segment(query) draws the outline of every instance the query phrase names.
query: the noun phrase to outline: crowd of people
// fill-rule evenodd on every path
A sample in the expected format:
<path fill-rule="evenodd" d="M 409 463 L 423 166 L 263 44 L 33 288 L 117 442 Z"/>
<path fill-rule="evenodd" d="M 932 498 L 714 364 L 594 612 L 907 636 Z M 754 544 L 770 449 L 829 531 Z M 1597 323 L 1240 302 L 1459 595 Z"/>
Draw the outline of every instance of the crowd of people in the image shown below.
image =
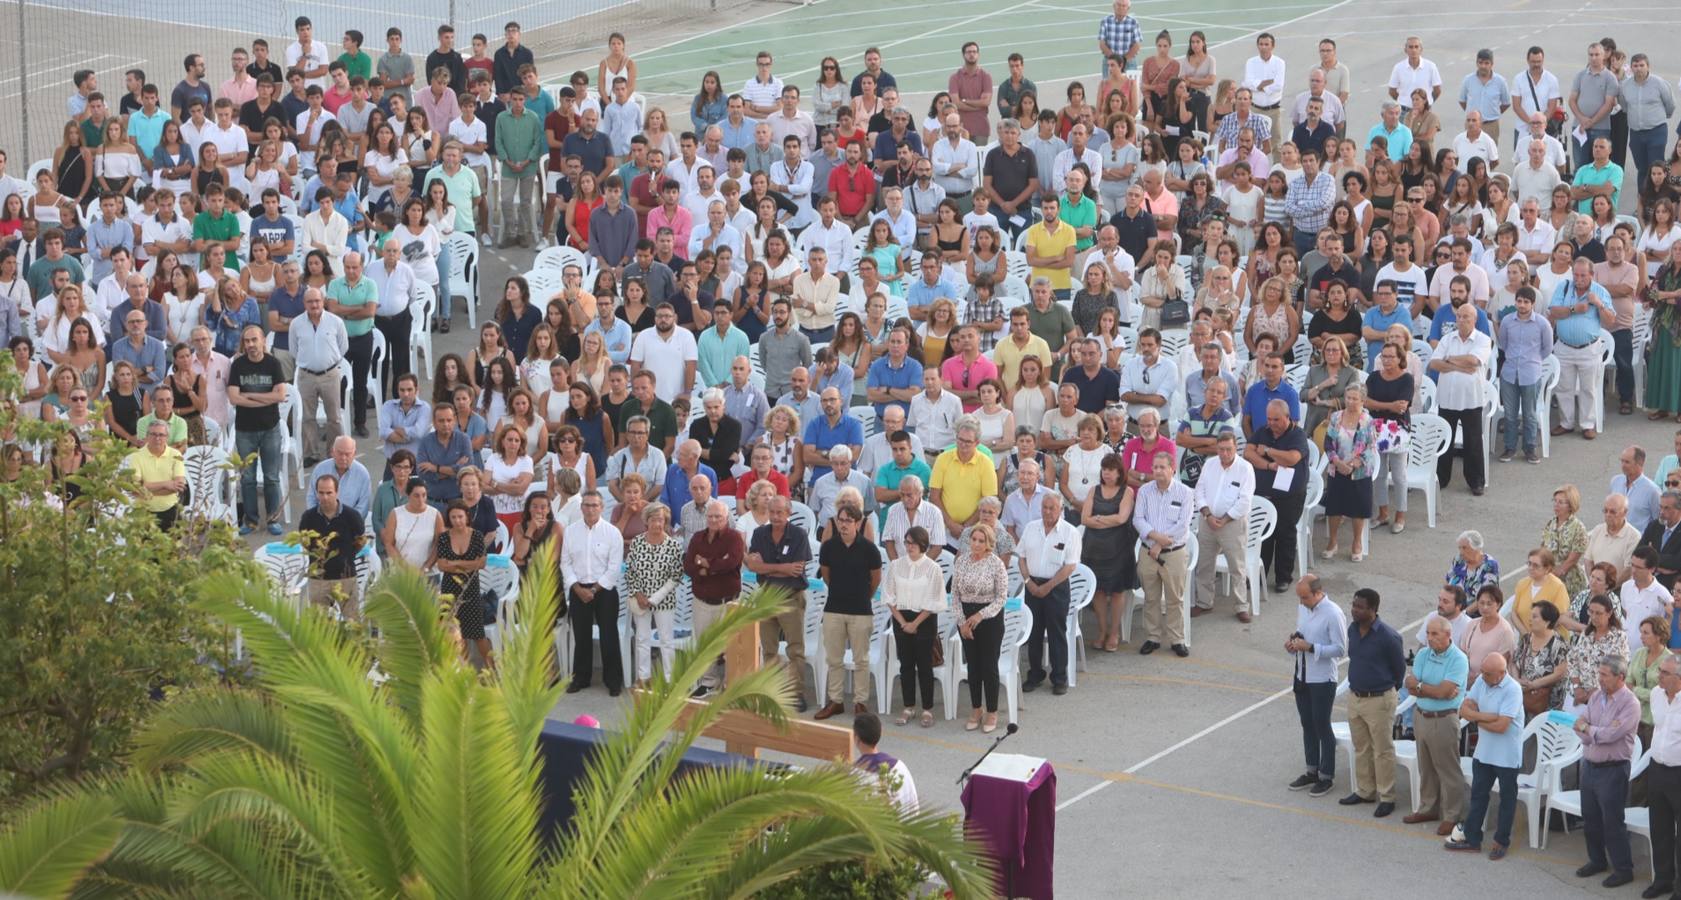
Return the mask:
<path fill-rule="evenodd" d="M 1541 463 L 1548 437 L 1598 438 L 1616 414 L 1681 419 L 1681 145 L 1668 149 L 1674 92 L 1645 56 L 1603 39 L 1562 79 L 1535 46 L 1509 80 L 1486 49 L 1445 101 L 1443 72 L 1409 36 L 1370 131 L 1349 130 L 1351 77 L 1333 39 L 1293 78 L 1267 32 L 1222 74 L 1202 32 L 1156 34 L 1152 53 L 1126 0 L 1099 22 L 1096 73 L 1044 98 L 1020 52 L 995 77 L 973 40 L 923 118 L 909 110 L 877 47 L 849 78 L 829 55 L 809 85 L 779 79 L 769 50 L 737 90 L 708 70 L 682 116 L 645 98 L 625 36 L 614 34 L 598 67 L 547 87 L 517 23 L 461 52 L 448 25 L 422 59 L 392 27 L 377 58 L 348 30 L 336 54 L 302 16 L 282 54 L 255 39 L 218 86 L 196 52 L 168 94 L 138 68 L 108 97 L 91 69 L 75 71 L 59 148 L 25 181 L 0 171 L 0 330 L 23 382 L 17 412 L 70 426 L 53 446 L 8 445 L 6 470 L 40 464 L 73 496 L 80 459 L 97 445 L 125 445 L 145 502 L 166 529 L 192 507 L 182 453 L 199 445 L 256 457 L 239 475 L 239 532 L 313 532 L 310 598 L 356 617 L 356 554 L 435 572 L 475 662 L 493 664 L 485 629 L 498 610 L 481 578 L 492 556 L 524 569 L 536 553 L 558 561 L 574 647 L 571 692 L 602 683 L 644 682 L 681 618 L 703 632 L 752 581 L 789 595 L 762 638 L 820 719 L 867 709 L 871 678 L 845 667 L 889 631 L 901 666 L 902 724 L 934 725 L 934 674 L 947 651 L 966 659 L 972 729 L 995 730 L 1007 607 L 1031 615 L 1023 691 L 1067 692 L 1074 580 L 1092 595 L 1091 651 L 1116 652 L 1135 591 L 1146 614 L 1141 653 L 1191 654 L 1185 621 L 1217 611 L 1222 557 L 1236 619 L 1259 614 L 1251 586 L 1299 597 L 1297 690 L 1311 771 L 1292 786 L 1329 792 L 1335 754 L 1328 735 L 1339 658 L 1347 654 L 1363 755 L 1354 799 L 1394 807 L 1384 740 L 1401 688 L 1413 692 L 1421 760 L 1444 751 L 1461 713 L 1483 733 L 1472 796 L 1507 776 L 1506 736 L 1543 709 L 1597 710 L 1614 679 L 1660 683 L 1681 560 L 1681 471 L 1631 445 L 1592 532 L 1577 519 L 1580 493 L 1565 487 L 1510 599 L 1476 531 L 1465 532 L 1411 676 L 1368 591 L 1348 624 L 1297 558 L 1366 560 L 1375 531 L 1406 529 L 1412 435 L 1425 415 L 1449 431 L 1436 477 L 1447 488 L 1457 457 L 1470 493 L 1486 492 L 1485 459 Z M 529 274 L 491 285 L 471 348 L 410 372 L 410 341 L 449 331 L 463 256 L 492 245 L 540 251 Z M 1444 773 L 1440 802 L 1413 815 L 1463 823 L 1466 846 L 1481 840 Z M 292 520 L 283 489 L 290 455 L 302 463 L 306 512 Z M 1247 570 L 1252 517 L 1273 519 L 1253 581 Z M 805 689 L 807 637 L 821 641 L 826 683 Z M 1326 516 L 1326 544 L 1299 549 L 1302 517 Z M 1519 714 L 1504 711 L 1508 682 L 1522 686 Z"/>

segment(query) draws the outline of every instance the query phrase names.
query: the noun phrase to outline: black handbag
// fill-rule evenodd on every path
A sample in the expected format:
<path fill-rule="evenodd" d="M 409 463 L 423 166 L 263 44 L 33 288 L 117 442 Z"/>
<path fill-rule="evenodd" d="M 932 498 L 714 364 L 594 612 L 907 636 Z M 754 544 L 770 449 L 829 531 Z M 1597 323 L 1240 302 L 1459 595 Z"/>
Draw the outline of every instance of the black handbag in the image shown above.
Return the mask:
<path fill-rule="evenodd" d="M 1162 328 L 1182 327 L 1188 325 L 1191 315 L 1189 304 L 1179 296 L 1164 301 L 1161 309 L 1160 322 Z"/>

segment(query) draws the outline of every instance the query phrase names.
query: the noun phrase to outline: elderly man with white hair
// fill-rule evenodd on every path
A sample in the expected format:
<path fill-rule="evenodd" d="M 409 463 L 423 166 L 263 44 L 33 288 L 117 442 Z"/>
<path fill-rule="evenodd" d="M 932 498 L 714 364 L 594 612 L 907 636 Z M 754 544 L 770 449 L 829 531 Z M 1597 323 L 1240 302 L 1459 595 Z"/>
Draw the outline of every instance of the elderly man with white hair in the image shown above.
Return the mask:
<path fill-rule="evenodd" d="M 897 559 L 903 551 L 904 534 L 912 527 L 923 527 L 929 535 L 930 553 L 936 556 L 948 540 L 943 517 L 933 504 L 924 502 L 924 485 L 921 478 L 913 474 L 906 474 L 899 480 L 899 501 L 888 512 L 882 536 L 882 544 L 890 560 Z"/>
<path fill-rule="evenodd" d="M 701 445 L 704 461 L 724 482 L 723 491 L 733 492 L 734 469 L 742 463 L 743 431 L 742 425 L 727 414 L 725 396 L 721 388 L 707 388 L 702 395 L 703 415 L 691 422 L 687 435 Z"/>
<path fill-rule="evenodd" d="M 1635 549 L 1638 545 L 1641 531 L 1628 522 L 1628 498 L 1623 494 L 1614 492 L 1607 495 L 1602 506 L 1603 523 L 1597 525 L 1588 533 L 1587 544 L 1582 561 L 1584 568 L 1590 571 L 1600 562 L 1609 562 L 1617 569 L 1619 581 L 1630 578 L 1630 563 Z"/>
<path fill-rule="evenodd" d="M 705 474 L 698 473 L 688 479 L 687 486 L 689 501 L 683 504 L 678 514 L 678 529 L 680 534 L 688 538 L 706 529 L 708 505 L 716 499 L 713 495 L 713 484 Z"/>
<path fill-rule="evenodd" d="M 1012 492 L 1004 499 L 1001 522 L 1006 532 L 1014 539 L 1019 539 L 1023 527 L 1039 515 L 1039 504 L 1044 496 L 1056 492 L 1043 484 L 1043 471 L 1036 460 L 1026 459 L 1020 462 L 1017 468 L 1018 489 Z"/>
<path fill-rule="evenodd" d="M 906 417 L 904 409 L 897 405 L 887 405 L 878 420 L 879 430 L 867 438 L 856 464 L 858 468 L 873 477 L 879 468 L 893 459 L 890 436 L 905 429 Z M 923 443 L 918 435 L 909 434 L 910 444 L 914 458 L 920 460 L 924 455 Z"/>
<path fill-rule="evenodd" d="M 690 500 L 690 479 L 696 475 L 705 475 L 711 483 L 710 492 L 716 494 L 718 479 L 715 471 L 701 460 L 702 448 L 698 441 L 690 439 L 680 443 L 676 449 L 675 460 L 666 470 L 659 499 L 674 511 L 679 510 Z"/>
<path fill-rule="evenodd" d="M 828 450 L 827 459 L 830 469 L 813 482 L 808 500 L 820 527 L 834 515 L 836 498 L 842 488 L 850 486 L 858 490 L 864 499 L 865 512 L 874 511 L 876 503 L 869 477 L 852 466 L 853 454 L 848 445 L 838 444 Z"/>
<path fill-rule="evenodd" d="M 337 494 L 340 503 L 355 510 L 366 520 L 370 514 L 373 491 L 370 474 L 364 465 L 357 460 L 357 448 L 354 438 L 347 435 L 340 435 L 332 441 L 330 458 L 321 461 L 311 472 L 306 508 L 316 505 L 315 485 L 323 475 L 333 475 L 337 480 Z"/>
<path fill-rule="evenodd" d="M 417 295 L 417 280 L 413 269 L 401 258 L 402 244 L 393 234 L 380 247 L 380 259 L 367 267 L 365 275 L 376 287 L 378 294 L 375 324 L 385 339 L 386 352 L 381 364 L 381 385 L 394 385 L 396 378 L 409 371 L 410 348 L 409 343 L 413 320 L 410 305 Z"/>

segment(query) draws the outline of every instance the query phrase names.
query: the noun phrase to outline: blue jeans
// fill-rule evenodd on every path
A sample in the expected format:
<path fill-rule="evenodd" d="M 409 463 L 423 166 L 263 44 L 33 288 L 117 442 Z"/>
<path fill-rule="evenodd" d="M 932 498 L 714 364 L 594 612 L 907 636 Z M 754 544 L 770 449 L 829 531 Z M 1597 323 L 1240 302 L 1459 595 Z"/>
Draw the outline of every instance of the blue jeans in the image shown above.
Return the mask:
<path fill-rule="evenodd" d="M 1293 229 L 1292 234 L 1293 245 L 1299 258 L 1315 250 L 1317 245 L 1317 232 L 1312 232 L 1302 229 Z"/>
<path fill-rule="evenodd" d="M 256 432 L 235 430 L 236 451 L 243 457 L 256 452 L 263 472 L 263 504 L 269 521 L 282 521 L 280 481 L 282 476 L 283 440 L 283 426 L 278 425 L 266 431 Z M 242 468 L 240 476 L 241 522 L 253 526 L 259 524 L 257 501 L 257 479 L 256 464 Z"/>
<path fill-rule="evenodd" d="M 436 265 L 438 272 L 437 299 L 436 316 L 438 320 L 448 322 L 450 318 L 452 304 L 450 298 L 450 267 L 452 263 L 451 249 L 448 243 L 442 243 L 436 257 Z M 426 327 L 431 328 L 430 323 L 426 323 Z"/>
<path fill-rule="evenodd" d="M 1502 378 L 1500 382 L 1501 403 L 1504 408 L 1504 451 L 1516 453 L 1519 448 L 1518 438 L 1521 418 L 1522 451 L 1527 454 L 1537 453 L 1539 430 L 1537 411 L 1538 398 L 1541 381 L 1523 387 Z"/>
<path fill-rule="evenodd" d="M 1634 164 L 1634 171 L 1645 179 L 1648 166 L 1656 162 L 1664 162 L 1667 143 L 1667 125 L 1660 125 L 1653 128 L 1637 131 L 1630 130 L 1628 138 L 1629 148 Z"/>
<path fill-rule="evenodd" d="M 1337 684 L 1333 681 L 1307 683 L 1297 679 L 1293 687 L 1301 727 L 1306 765 L 1309 770 L 1317 772 L 1321 780 L 1334 780 L 1337 747 L 1331 723 Z"/>
<path fill-rule="evenodd" d="M 821 343 L 826 343 L 832 340 L 836 327 L 832 325 L 825 328 L 819 329 L 808 329 L 801 326 L 800 330 L 812 344 Z"/>
<path fill-rule="evenodd" d="M 1611 137 L 1611 130 L 1608 123 L 1606 127 L 1587 130 L 1587 141 L 1583 143 L 1576 143 L 1574 147 L 1575 167 L 1579 168 L 1592 164 L 1592 145 L 1598 139 L 1603 138 L 1609 141 Z"/>
<path fill-rule="evenodd" d="M 1503 847 L 1509 846 L 1517 801 L 1517 768 L 1490 765 L 1474 759 L 1472 765 L 1472 780 L 1469 813 L 1461 826 L 1466 840 L 1471 845 L 1480 846 L 1490 800 L 1490 792 L 1497 781 L 1499 788 L 1499 803 L 1495 831 L 1493 837 L 1494 843 Z"/>

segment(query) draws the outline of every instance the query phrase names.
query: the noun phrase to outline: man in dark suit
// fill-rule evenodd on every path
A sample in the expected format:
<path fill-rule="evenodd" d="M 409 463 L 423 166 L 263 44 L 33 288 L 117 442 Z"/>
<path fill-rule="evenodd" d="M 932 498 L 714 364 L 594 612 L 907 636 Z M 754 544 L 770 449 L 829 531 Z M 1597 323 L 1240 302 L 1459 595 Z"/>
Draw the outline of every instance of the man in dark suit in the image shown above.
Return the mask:
<path fill-rule="evenodd" d="M 1673 589 L 1681 572 L 1681 491 L 1670 490 L 1663 493 L 1660 500 L 1658 516 L 1646 526 L 1636 547 L 1651 546 L 1658 551 L 1658 579 L 1665 587 Z"/>

